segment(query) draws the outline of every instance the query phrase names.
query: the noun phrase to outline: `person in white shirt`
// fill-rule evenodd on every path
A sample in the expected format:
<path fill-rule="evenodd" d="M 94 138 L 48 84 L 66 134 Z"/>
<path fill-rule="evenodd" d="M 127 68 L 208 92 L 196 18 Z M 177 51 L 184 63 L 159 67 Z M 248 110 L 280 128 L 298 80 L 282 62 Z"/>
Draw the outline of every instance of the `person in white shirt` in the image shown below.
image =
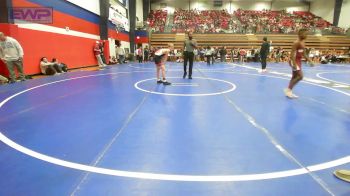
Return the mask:
<path fill-rule="evenodd" d="M 213 53 L 213 52 L 210 46 L 207 46 L 206 50 L 205 51 L 205 56 L 207 60 L 207 65 L 209 66 L 210 65 L 210 61 L 212 57 Z"/>
<path fill-rule="evenodd" d="M 16 67 L 21 81 L 25 81 L 25 78 L 23 70 L 23 58 L 24 54 L 23 49 L 19 43 L 18 41 L 11 37 L 5 36 L 4 32 L 0 32 L 0 59 L 5 63 L 10 74 L 10 79 L 9 83 L 15 83 L 16 81 L 16 75 L 14 69 Z"/>
<path fill-rule="evenodd" d="M 156 51 L 155 54 L 154 60 L 156 65 L 157 71 L 157 84 L 170 85 L 172 84 L 166 80 L 165 61 L 166 63 L 169 54 L 172 49 L 173 51 L 174 45 L 172 44 L 168 44 L 168 48 L 163 48 Z M 160 71 L 162 75 L 162 80 L 160 77 Z"/>
<path fill-rule="evenodd" d="M 121 46 L 121 44 L 118 44 L 116 49 L 116 53 L 118 56 L 118 62 L 121 64 L 123 64 L 125 60 L 125 51 Z"/>

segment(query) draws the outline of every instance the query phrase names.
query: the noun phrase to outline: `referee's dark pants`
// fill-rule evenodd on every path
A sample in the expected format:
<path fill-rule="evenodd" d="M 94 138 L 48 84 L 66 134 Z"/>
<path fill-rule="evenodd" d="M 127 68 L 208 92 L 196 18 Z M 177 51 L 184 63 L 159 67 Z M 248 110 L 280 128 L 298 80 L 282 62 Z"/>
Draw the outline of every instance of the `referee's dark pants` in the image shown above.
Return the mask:
<path fill-rule="evenodd" d="M 265 56 L 261 56 L 261 61 L 262 69 L 266 69 L 266 68 L 267 62 L 266 64 L 267 57 Z"/>
<path fill-rule="evenodd" d="M 189 60 L 189 77 L 192 77 L 193 62 L 194 60 L 194 53 L 192 52 L 185 51 L 184 54 L 184 78 L 187 74 L 187 64 Z"/>

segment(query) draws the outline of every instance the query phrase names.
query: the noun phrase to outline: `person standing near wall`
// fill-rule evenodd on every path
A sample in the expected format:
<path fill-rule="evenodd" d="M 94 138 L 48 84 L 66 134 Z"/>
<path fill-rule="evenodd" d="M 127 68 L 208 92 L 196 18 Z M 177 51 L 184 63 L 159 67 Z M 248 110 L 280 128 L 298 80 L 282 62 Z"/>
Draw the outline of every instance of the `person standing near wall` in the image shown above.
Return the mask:
<path fill-rule="evenodd" d="M 18 41 L 11 37 L 5 36 L 4 32 L 0 32 L 0 56 L 1 60 L 5 63 L 10 74 L 10 79 L 9 83 L 15 83 L 16 81 L 16 76 L 15 72 L 14 67 L 16 67 L 21 81 L 25 81 L 25 78 L 23 70 L 23 58 L 24 54 L 23 49 L 19 43 Z"/>
<path fill-rule="evenodd" d="M 183 77 L 184 79 L 187 75 L 187 65 L 189 61 L 189 73 L 188 78 L 191 79 L 192 79 L 192 73 L 194 57 L 194 49 L 197 48 L 197 41 L 193 39 L 192 32 L 189 32 L 188 35 L 188 41 L 187 39 L 184 43 L 184 72 Z"/>
<path fill-rule="evenodd" d="M 123 64 L 125 60 L 125 50 L 122 48 L 120 43 L 118 43 L 116 50 L 116 55 L 118 56 L 118 60 L 119 64 Z"/>
<path fill-rule="evenodd" d="M 100 45 L 99 41 L 96 41 L 94 48 L 94 53 L 98 63 L 99 67 L 99 68 L 103 68 L 107 66 L 105 63 L 103 63 L 101 56 L 101 52 Z"/>
<path fill-rule="evenodd" d="M 268 63 L 266 63 L 268 55 L 269 55 L 270 45 L 267 41 L 267 37 L 264 37 L 263 40 L 263 42 L 261 46 L 260 53 L 261 62 L 262 68 L 261 72 L 266 72 L 266 64 Z"/>
<path fill-rule="evenodd" d="M 143 55 L 142 46 L 139 46 L 137 50 L 136 51 L 137 58 L 139 63 L 142 63 L 143 59 Z"/>
<path fill-rule="evenodd" d="M 105 42 L 103 39 L 99 44 L 100 51 L 101 51 L 100 55 L 103 63 L 106 65 L 107 65 L 106 59 L 104 53 Z"/>

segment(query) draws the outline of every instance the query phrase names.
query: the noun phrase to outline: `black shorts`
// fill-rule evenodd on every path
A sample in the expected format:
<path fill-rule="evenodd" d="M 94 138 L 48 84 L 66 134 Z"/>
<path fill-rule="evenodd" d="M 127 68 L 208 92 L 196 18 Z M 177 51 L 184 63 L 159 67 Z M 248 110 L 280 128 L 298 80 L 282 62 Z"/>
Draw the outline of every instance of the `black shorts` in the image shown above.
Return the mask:
<path fill-rule="evenodd" d="M 158 56 L 159 55 L 155 55 L 154 60 L 156 65 L 159 65 L 162 61 L 162 57 L 163 59 L 164 55 Z"/>

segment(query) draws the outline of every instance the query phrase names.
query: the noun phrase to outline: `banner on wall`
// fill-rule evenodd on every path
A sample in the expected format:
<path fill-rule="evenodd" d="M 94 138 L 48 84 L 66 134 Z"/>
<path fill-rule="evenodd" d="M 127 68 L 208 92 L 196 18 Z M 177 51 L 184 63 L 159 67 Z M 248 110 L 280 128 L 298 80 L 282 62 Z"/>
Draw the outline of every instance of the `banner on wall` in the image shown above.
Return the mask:
<path fill-rule="evenodd" d="M 110 6 L 112 7 L 110 8 L 115 9 L 113 10 L 121 14 L 122 16 L 127 17 L 127 11 L 126 7 L 124 7 L 118 4 L 114 4 Z"/>
<path fill-rule="evenodd" d="M 129 29 L 129 22 L 127 18 L 123 16 L 119 13 L 114 10 L 115 9 L 110 8 L 109 15 L 109 19 L 112 23 L 116 25 L 118 29 L 122 28 L 126 31 L 129 31 L 130 27 Z"/>

